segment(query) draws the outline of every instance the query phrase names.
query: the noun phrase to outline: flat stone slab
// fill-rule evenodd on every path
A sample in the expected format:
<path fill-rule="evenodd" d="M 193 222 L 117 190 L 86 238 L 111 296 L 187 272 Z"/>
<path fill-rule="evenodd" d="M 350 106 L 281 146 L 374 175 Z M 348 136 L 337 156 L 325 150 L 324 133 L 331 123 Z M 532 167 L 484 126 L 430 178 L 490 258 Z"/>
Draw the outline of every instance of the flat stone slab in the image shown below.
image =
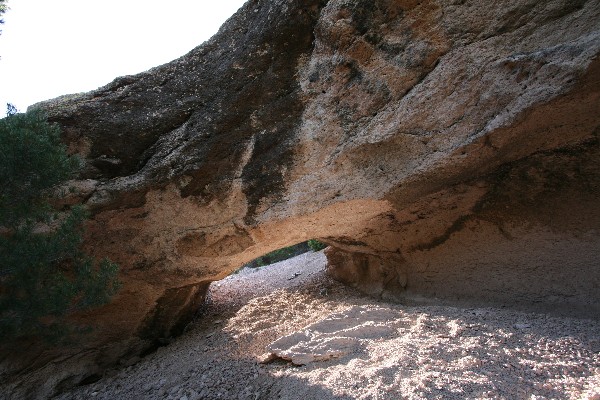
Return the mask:
<path fill-rule="evenodd" d="M 365 341 L 383 338 L 392 335 L 396 332 L 396 328 L 388 323 L 397 318 L 397 314 L 392 310 L 384 308 L 367 308 L 363 306 L 355 306 L 345 312 L 333 314 L 321 321 L 310 325 L 303 330 L 280 338 L 268 346 L 267 350 L 271 355 L 268 359 L 273 360 L 278 358 L 291 361 L 294 365 L 305 365 L 313 362 L 339 358 L 362 350 Z"/>

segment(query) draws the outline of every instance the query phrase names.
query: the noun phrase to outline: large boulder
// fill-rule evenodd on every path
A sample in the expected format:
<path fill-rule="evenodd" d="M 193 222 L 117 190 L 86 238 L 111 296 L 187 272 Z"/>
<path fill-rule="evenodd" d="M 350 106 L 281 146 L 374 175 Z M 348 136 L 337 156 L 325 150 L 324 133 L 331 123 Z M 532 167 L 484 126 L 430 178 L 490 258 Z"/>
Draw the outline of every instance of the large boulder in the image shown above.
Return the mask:
<path fill-rule="evenodd" d="M 6 386 L 16 393 L 37 382 L 33 396 L 88 379 L 119 359 L 132 357 L 180 332 L 201 302 L 209 282 L 222 278 L 244 263 L 271 250 L 317 237 L 328 244 L 329 271 L 333 276 L 370 294 L 411 302 L 446 301 L 557 310 L 597 317 L 600 313 L 600 145 L 600 0 L 250 0 L 207 42 L 177 60 L 138 75 L 122 77 L 90 93 L 65 96 L 39 104 L 62 129 L 70 150 L 86 160 L 75 194 L 93 215 L 87 226 L 86 248 L 97 257 L 108 257 L 120 264 L 123 288 L 110 305 L 76 318 L 93 326 L 94 333 L 72 349 L 39 350 L 34 358 L 5 358 L 4 377 L 20 371 Z M 52 365 L 60 355 L 64 361 L 58 374 Z M 20 369 L 34 362 L 35 368 Z"/>

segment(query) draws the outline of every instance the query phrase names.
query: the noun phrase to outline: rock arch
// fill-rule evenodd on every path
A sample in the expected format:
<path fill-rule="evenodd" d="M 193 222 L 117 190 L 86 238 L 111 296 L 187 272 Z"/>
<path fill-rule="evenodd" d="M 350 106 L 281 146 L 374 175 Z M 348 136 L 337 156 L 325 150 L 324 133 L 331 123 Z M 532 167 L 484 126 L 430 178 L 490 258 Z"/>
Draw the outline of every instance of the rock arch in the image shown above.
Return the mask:
<path fill-rule="evenodd" d="M 600 180 L 598 135 L 600 131 L 600 2 L 591 0 L 505 1 L 297 0 L 251 0 L 210 40 L 179 59 L 135 76 L 122 77 L 90 93 L 65 96 L 36 105 L 63 128 L 65 141 L 87 161 L 85 169 L 77 183 L 76 199 L 93 211 L 85 244 L 96 256 L 107 256 L 121 264 L 124 287 L 113 303 L 81 318 L 94 322 L 98 333 L 94 353 L 96 365 L 106 365 L 125 354 L 134 354 L 156 338 L 170 336 L 202 299 L 208 282 L 222 278 L 243 263 L 269 251 L 315 237 L 333 246 L 328 252 L 331 274 L 374 295 L 409 301 L 432 299 L 535 306 L 542 310 L 555 309 L 599 316 Z"/>

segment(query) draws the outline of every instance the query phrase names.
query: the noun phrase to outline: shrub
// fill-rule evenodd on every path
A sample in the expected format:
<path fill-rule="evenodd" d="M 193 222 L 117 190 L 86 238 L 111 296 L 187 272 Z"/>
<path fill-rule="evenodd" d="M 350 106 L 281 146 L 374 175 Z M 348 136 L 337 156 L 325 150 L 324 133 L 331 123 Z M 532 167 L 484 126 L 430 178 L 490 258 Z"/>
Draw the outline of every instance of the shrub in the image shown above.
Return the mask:
<path fill-rule="evenodd" d="M 257 258 L 250 263 L 245 265 L 252 268 L 262 267 L 268 265 L 291 258 L 304 253 L 308 251 L 308 246 L 306 242 L 303 242 L 298 244 L 283 248 L 275 250 L 262 256 Z"/>
<path fill-rule="evenodd" d="M 58 338 L 70 330 L 66 322 L 66 316 L 73 311 L 86 309 L 106 303 L 118 289 L 117 265 L 107 260 L 97 262 L 81 251 L 83 224 L 86 214 L 81 206 L 65 211 L 54 210 L 47 201 L 47 196 L 54 187 L 72 176 L 80 164 L 77 158 L 68 156 L 60 140 L 59 128 L 49 124 L 41 113 L 16 114 L 13 109 L 6 118 L 0 120 L 0 237 L 0 339 L 12 339 L 27 335 L 40 335 L 46 338 Z"/>
<path fill-rule="evenodd" d="M 311 239 L 308 241 L 308 245 L 310 249 L 314 252 L 322 250 L 327 247 L 327 245 L 315 239 Z"/>
<path fill-rule="evenodd" d="M 0 24 L 4 24 L 4 20 L 2 18 L 3 15 L 8 9 L 6 2 L 6 0 L 0 0 Z M 0 29 L 0 33 L 2 32 Z"/>

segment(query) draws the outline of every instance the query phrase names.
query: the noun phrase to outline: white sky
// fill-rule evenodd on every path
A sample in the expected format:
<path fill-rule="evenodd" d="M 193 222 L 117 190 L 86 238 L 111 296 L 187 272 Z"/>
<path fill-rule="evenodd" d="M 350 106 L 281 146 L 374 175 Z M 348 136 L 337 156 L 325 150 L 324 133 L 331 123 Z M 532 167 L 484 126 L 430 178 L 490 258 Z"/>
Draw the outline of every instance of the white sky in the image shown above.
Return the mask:
<path fill-rule="evenodd" d="M 186 53 L 208 39 L 217 32 L 220 25 L 244 4 L 245 0 L 161 0 L 8 0 L 9 11 L 4 15 L 5 24 L 1 26 L 0 45 L 0 117 L 4 116 L 7 102 L 14 104 L 21 111 L 25 111 L 29 105 L 65 94 L 88 91 L 107 84 L 116 77 L 141 72 L 170 61 Z"/>

